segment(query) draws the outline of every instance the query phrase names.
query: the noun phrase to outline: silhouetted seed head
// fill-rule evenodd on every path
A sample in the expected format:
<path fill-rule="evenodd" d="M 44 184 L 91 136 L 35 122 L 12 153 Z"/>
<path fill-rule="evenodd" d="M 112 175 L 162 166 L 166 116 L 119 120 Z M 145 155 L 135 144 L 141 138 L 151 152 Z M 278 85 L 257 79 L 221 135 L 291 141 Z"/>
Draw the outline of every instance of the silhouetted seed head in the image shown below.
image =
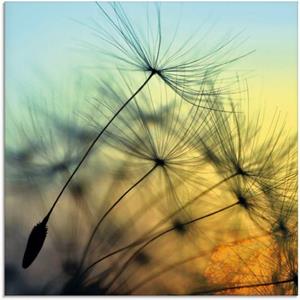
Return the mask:
<path fill-rule="evenodd" d="M 140 252 L 140 254 L 139 252 L 135 258 L 136 262 L 140 264 L 141 265 L 145 265 L 149 263 L 150 262 L 150 258 L 146 253 L 142 252 Z"/>
<path fill-rule="evenodd" d="M 145 90 L 135 97 L 133 104 L 127 106 L 113 123 L 106 131 L 106 142 L 116 150 L 128 155 L 137 162 L 154 164 L 157 169 L 163 170 L 162 175 L 166 180 L 164 184 L 170 185 L 181 176 L 184 181 L 194 176 L 199 176 L 198 167 L 203 162 L 199 160 L 198 152 L 193 143 L 197 135 L 205 125 L 204 121 L 209 114 L 209 110 L 203 110 L 189 104 L 184 100 L 173 92 L 164 87 L 162 92 L 157 95 L 152 94 L 151 89 Z M 125 97 L 125 91 L 120 85 L 115 88 L 108 90 L 107 99 L 95 99 L 95 105 L 93 105 L 91 114 L 89 118 L 92 122 L 91 126 L 99 128 L 101 125 L 98 120 L 102 119 L 98 113 L 101 113 L 103 104 L 105 104 L 110 113 L 114 113 L 116 109 Z M 124 94 L 123 99 L 118 97 Z M 95 110 L 96 107 L 100 109 Z"/>
<path fill-rule="evenodd" d="M 152 73 L 154 76 L 156 74 L 160 76 L 161 75 L 161 71 L 154 68 L 152 68 L 150 67 L 148 71 Z"/>
<path fill-rule="evenodd" d="M 238 198 L 239 204 L 245 208 L 246 209 L 248 209 L 249 208 L 249 204 L 246 198 L 241 195 L 239 195 Z"/>
<path fill-rule="evenodd" d="M 185 226 L 182 222 L 178 220 L 174 220 L 173 225 L 174 228 L 177 233 L 182 234 L 182 235 L 186 233 L 187 230 Z"/>
<path fill-rule="evenodd" d="M 97 3 L 100 12 L 104 18 L 102 23 L 110 26 L 106 29 L 102 24 L 98 27 L 92 26 L 97 33 L 97 37 L 106 43 L 110 50 L 107 49 L 100 51 L 118 60 L 123 68 L 142 71 L 151 73 L 151 76 L 156 75 L 170 88 L 188 102 L 194 104 L 199 104 L 198 97 L 199 90 L 198 86 L 201 85 L 201 92 L 203 96 L 218 94 L 224 89 L 225 93 L 228 89 L 228 84 L 220 86 L 216 89 L 212 89 L 211 82 L 216 80 L 220 81 L 220 76 L 224 71 L 225 67 L 243 57 L 251 52 L 232 58 L 229 57 L 232 47 L 238 47 L 235 41 L 236 37 L 233 36 L 221 44 L 213 45 L 211 51 L 206 51 L 200 46 L 202 38 L 195 33 L 189 37 L 187 35 L 184 42 L 176 43 L 176 37 L 180 31 L 177 25 L 173 25 L 176 30 L 169 30 L 166 36 L 163 24 L 160 9 L 156 6 L 153 12 L 149 5 L 147 8 L 147 13 L 144 17 L 147 21 L 146 28 L 131 21 L 125 10 L 120 3 L 113 2 L 109 7 L 103 3 Z M 150 27 L 151 29 L 151 34 L 147 34 Z M 199 43 L 195 42 L 199 38 Z"/>
<path fill-rule="evenodd" d="M 246 171 L 242 169 L 243 168 L 239 165 L 237 165 L 236 168 L 236 173 L 239 175 L 243 176 L 247 176 L 248 175 Z"/>
<path fill-rule="evenodd" d="M 283 220 L 279 220 L 278 228 L 277 228 L 280 232 L 281 233 L 283 234 L 281 235 L 288 236 L 289 232 L 289 231 L 286 225 Z"/>
<path fill-rule="evenodd" d="M 166 163 L 165 160 L 157 157 L 157 158 L 154 159 L 155 162 L 157 166 L 159 166 L 163 167 L 165 164 Z"/>
<path fill-rule="evenodd" d="M 22 266 L 24 268 L 28 268 L 32 263 L 35 259 L 39 253 L 44 243 L 47 233 L 47 229 L 46 222 L 44 221 L 42 222 L 37 224 L 32 230 L 29 236 L 26 248 L 23 259 Z"/>

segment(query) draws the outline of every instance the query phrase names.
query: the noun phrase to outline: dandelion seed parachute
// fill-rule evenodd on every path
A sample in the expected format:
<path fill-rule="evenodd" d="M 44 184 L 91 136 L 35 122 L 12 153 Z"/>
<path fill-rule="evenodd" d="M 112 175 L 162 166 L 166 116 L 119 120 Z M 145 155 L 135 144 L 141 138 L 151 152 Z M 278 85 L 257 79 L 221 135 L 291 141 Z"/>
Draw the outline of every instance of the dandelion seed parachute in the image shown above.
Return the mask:
<path fill-rule="evenodd" d="M 102 23 L 95 21 L 94 25 L 90 26 L 98 38 L 105 42 L 108 47 L 111 46 L 111 51 L 104 50 L 94 46 L 98 51 L 114 58 L 121 64 L 120 69 L 123 65 L 134 69 L 149 74 L 148 80 L 155 76 L 159 78 L 184 99 L 194 105 L 200 105 L 197 101 L 199 94 L 199 86 L 202 86 L 202 95 L 218 94 L 227 92 L 231 93 L 231 78 L 219 80 L 215 90 L 211 90 L 210 84 L 211 80 L 215 81 L 228 65 L 251 53 L 249 52 L 233 57 L 229 55 L 240 46 L 237 36 L 229 38 L 224 42 L 215 45 L 205 53 L 203 50 L 203 43 L 196 33 L 192 34 L 182 43 L 176 43 L 176 35 L 178 35 L 178 26 L 173 26 L 174 30 L 171 34 L 165 32 L 159 6 L 153 6 L 153 9 L 146 18 L 147 22 L 146 32 L 140 32 L 134 28 L 139 28 L 131 20 L 120 3 L 112 3 L 107 7 L 102 3 L 97 3 L 100 12 L 107 24 L 109 29 L 105 28 Z M 222 81 L 225 86 L 220 86 Z M 201 103 L 204 107 L 206 103 Z"/>
<path fill-rule="evenodd" d="M 203 162 L 199 157 L 197 150 L 193 143 L 197 135 L 201 134 L 202 129 L 209 116 L 209 110 L 205 110 L 198 107 L 191 106 L 175 93 L 165 88 L 160 87 L 157 92 L 151 92 L 157 90 L 157 86 L 153 83 L 149 85 L 148 89 L 140 93 L 132 103 L 132 105 L 126 107 L 123 112 L 110 128 L 105 132 L 105 140 L 116 152 L 113 154 L 121 159 L 128 160 L 129 156 L 134 167 L 143 169 L 148 165 L 155 163 L 160 166 L 159 170 L 163 181 L 159 184 L 162 188 L 166 187 L 166 191 L 174 190 L 171 185 L 176 186 L 180 182 L 187 187 L 192 188 L 199 188 L 200 178 L 205 181 L 202 177 L 200 172 Z M 90 120 L 92 126 L 97 128 L 99 120 L 103 118 L 101 107 L 105 107 L 109 111 L 122 102 L 124 90 L 118 86 L 114 89 L 101 86 L 99 90 L 104 97 L 95 98 L 92 104 L 92 109 L 90 115 L 84 117 Z M 203 96 L 199 93 L 199 103 L 203 100 Z"/>
<path fill-rule="evenodd" d="M 271 198 L 270 203 L 271 203 L 276 216 L 275 220 L 272 224 L 272 231 L 274 238 L 277 242 L 279 246 L 284 247 L 288 243 L 290 239 L 297 234 L 297 227 L 298 223 L 297 216 L 297 180 L 296 182 L 297 177 L 296 174 L 293 176 L 287 176 L 294 173 L 288 170 L 286 181 L 281 189 L 275 193 L 272 190 L 272 194 L 267 196 Z"/>
<path fill-rule="evenodd" d="M 285 181 L 286 173 L 286 166 L 290 165 L 291 168 L 295 168 L 296 152 L 296 140 L 295 136 L 287 135 L 286 130 L 285 122 L 281 120 L 279 113 L 275 113 L 270 123 L 263 122 L 263 117 L 262 113 L 257 113 L 255 118 L 249 118 L 240 105 L 236 105 L 231 101 L 232 113 L 228 114 L 220 112 L 223 106 L 221 102 L 213 102 L 218 109 L 211 112 L 211 118 L 206 122 L 208 134 L 204 140 L 200 135 L 197 142 L 198 148 L 205 159 L 213 165 L 218 173 L 225 177 L 235 174 L 245 180 L 250 182 L 256 187 L 260 188 L 266 192 L 271 191 Z"/>

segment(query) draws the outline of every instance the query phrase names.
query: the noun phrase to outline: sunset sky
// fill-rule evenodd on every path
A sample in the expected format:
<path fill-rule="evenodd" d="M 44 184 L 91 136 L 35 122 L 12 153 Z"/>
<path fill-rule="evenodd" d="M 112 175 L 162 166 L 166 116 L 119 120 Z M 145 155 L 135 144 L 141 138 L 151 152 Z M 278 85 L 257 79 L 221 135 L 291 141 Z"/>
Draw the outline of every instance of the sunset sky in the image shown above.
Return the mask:
<path fill-rule="evenodd" d="M 174 266 L 185 256 L 203 256 L 197 264 L 192 262 L 162 281 L 175 293 L 193 293 L 200 281 L 200 290 L 209 291 L 209 285 L 257 283 L 257 274 L 263 274 L 262 282 L 270 282 L 277 271 L 288 284 L 287 293 L 295 293 L 295 247 L 293 243 L 285 261 L 290 258 L 292 270 L 280 268 L 284 251 L 277 244 L 281 235 L 296 233 L 297 163 L 295 135 L 297 128 L 297 2 L 160 2 L 161 24 L 155 13 L 157 6 L 144 2 L 124 2 L 117 12 L 104 1 L 102 13 L 95 2 L 5 2 L 5 16 L 5 162 L 6 267 L 16 271 L 9 280 L 11 293 L 38 291 L 56 277 L 70 257 L 74 255 L 70 275 L 79 265 L 81 252 L 91 229 L 109 216 L 93 242 L 98 246 L 93 253 L 85 253 L 90 262 L 111 250 L 145 235 L 160 220 L 166 220 L 166 226 L 174 226 L 170 235 L 149 246 L 149 263 L 146 249 L 141 248 L 142 259 L 139 266 L 133 259 L 133 270 L 142 270 L 130 283 L 138 282 L 140 275 L 149 275 L 147 267 Z M 61 200 L 49 225 L 49 238 L 35 265 L 26 274 L 20 264 L 30 230 L 61 195 Z M 95 274 L 116 260 L 127 257 L 119 255 L 96 266 Z M 153 281 L 144 291 L 150 294 L 159 293 L 159 286 Z M 99 291 L 109 294 L 110 290 L 105 291 L 107 277 L 99 280 Z M 225 105 L 208 110 L 207 106 L 216 104 L 220 100 Z M 197 276 L 194 282 L 185 274 L 186 269 Z M 274 294 L 281 293 L 277 287 L 266 289 Z M 113 27 L 121 23 L 121 34 Z M 103 147 L 99 147 L 99 142 L 103 132 Z M 179 213 L 168 215 L 179 206 Z M 58 285 L 54 293 L 63 292 Z M 254 293 L 252 288 L 243 293 Z"/>

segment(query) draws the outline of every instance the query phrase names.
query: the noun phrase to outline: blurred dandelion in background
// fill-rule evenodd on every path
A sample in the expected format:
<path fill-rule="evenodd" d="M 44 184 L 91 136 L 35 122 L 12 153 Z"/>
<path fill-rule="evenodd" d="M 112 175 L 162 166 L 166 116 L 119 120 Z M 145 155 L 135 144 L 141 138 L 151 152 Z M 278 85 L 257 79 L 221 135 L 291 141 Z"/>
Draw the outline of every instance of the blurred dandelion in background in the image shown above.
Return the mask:
<path fill-rule="evenodd" d="M 297 250 L 297 183 L 296 76 L 297 6 L 293 3 L 150 3 L 111 3 L 93 2 L 5 3 L 5 294 L 13 295 L 298 295 Z M 29 23 L 24 18 L 29 15 L 33 16 Z"/>

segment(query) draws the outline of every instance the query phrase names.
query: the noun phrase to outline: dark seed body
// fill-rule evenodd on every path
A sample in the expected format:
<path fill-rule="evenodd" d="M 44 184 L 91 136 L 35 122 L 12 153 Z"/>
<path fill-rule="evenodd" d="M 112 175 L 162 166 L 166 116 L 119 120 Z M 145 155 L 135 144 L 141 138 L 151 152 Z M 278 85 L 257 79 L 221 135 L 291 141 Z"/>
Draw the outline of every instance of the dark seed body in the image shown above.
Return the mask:
<path fill-rule="evenodd" d="M 47 228 L 46 223 L 42 222 L 40 223 L 39 223 L 33 228 L 29 237 L 23 259 L 22 266 L 24 268 L 28 268 L 32 263 L 35 259 L 39 253 L 44 243 L 47 233 Z"/>

